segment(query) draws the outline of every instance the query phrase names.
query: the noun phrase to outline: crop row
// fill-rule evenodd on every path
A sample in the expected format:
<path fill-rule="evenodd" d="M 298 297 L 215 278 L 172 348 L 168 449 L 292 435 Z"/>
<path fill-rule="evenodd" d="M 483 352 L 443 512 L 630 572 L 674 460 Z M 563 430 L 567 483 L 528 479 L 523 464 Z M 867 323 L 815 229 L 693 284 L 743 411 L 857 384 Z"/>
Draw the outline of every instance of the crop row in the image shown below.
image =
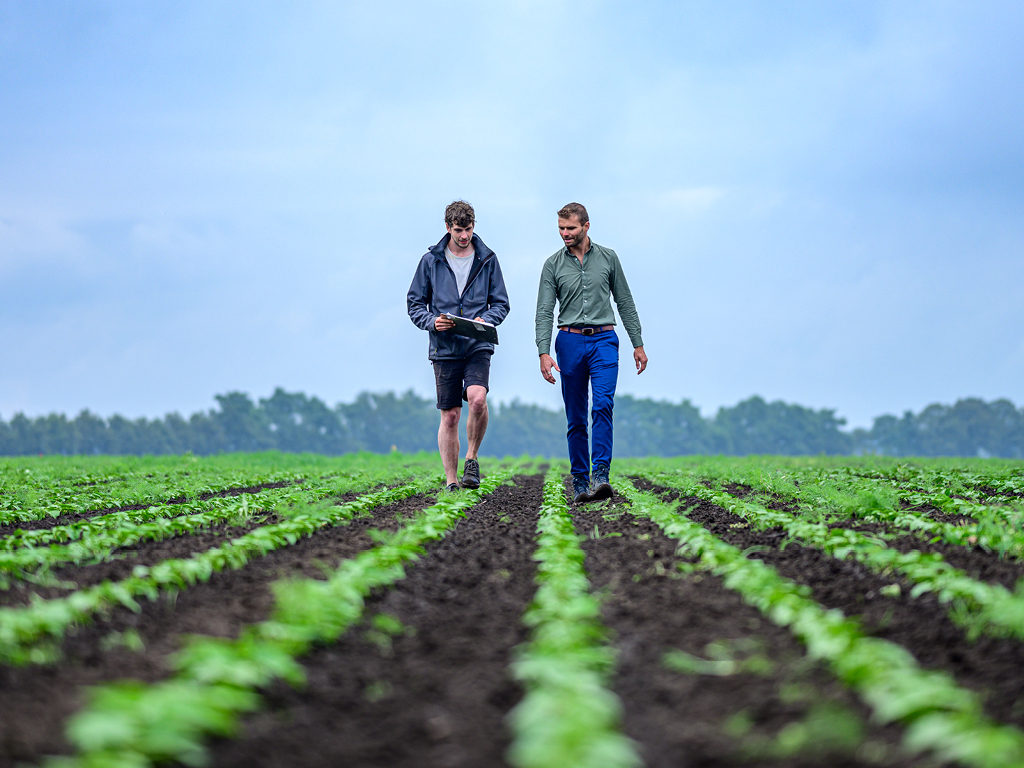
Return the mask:
<path fill-rule="evenodd" d="M 753 456 L 744 458 L 724 457 L 684 457 L 668 460 L 678 471 L 687 471 L 705 477 L 739 480 L 761 473 L 794 476 L 816 481 L 833 480 L 841 484 L 862 479 L 884 481 L 900 492 L 936 493 L 983 503 L 1007 503 L 1024 494 L 1024 471 L 1019 462 L 988 460 L 952 460 L 934 459 L 909 461 L 874 457 L 800 457 Z"/>
<path fill-rule="evenodd" d="M 898 535 L 900 531 L 938 539 L 955 546 L 978 547 L 1005 557 L 1024 556 L 1024 505 L 979 503 L 953 496 L 948 492 L 908 491 L 895 486 L 883 478 L 864 476 L 847 468 L 826 470 L 814 467 L 784 466 L 766 466 L 753 462 L 724 461 L 720 460 L 703 460 L 687 471 L 675 463 L 663 460 L 645 461 L 644 468 L 649 472 L 663 471 L 668 477 L 682 477 L 721 489 L 735 485 L 744 486 L 769 501 L 789 503 L 802 518 L 839 524 L 851 518 L 884 526 Z M 956 520 L 952 522 L 931 513 L 928 508 L 936 509 Z"/>
<path fill-rule="evenodd" d="M 84 475 L 92 480 L 86 481 L 67 472 L 53 472 L 54 465 L 45 463 L 30 467 L 21 466 L 9 461 L 0 463 L 0 526 L 68 514 L 80 514 L 98 510 L 155 505 L 175 500 L 192 501 L 236 489 L 277 484 L 291 484 L 310 478 L 324 478 L 351 471 L 370 470 L 394 462 L 387 457 L 365 456 L 345 457 L 341 460 L 314 456 L 291 456 L 285 459 L 271 455 L 250 455 L 242 463 L 235 457 L 217 457 L 201 461 L 190 456 L 161 460 L 157 466 L 153 466 L 154 459 L 140 460 L 143 466 L 132 472 L 120 472 L 106 479 L 96 479 L 97 473 Z M 407 463 L 420 468 L 428 466 L 420 456 Z"/>
<path fill-rule="evenodd" d="M 52 759 L 52 766 L 145 766 L 157 761 L 176 760 L 190 765 L 201 764 L 204 755 L 203 738 L 212 734 L 233 734 L 240 714 L 254 709 L 260 700 L 256 690 L 278 677 L 299 685 L 304 676 L 295 659 L 316 644 L 334 640 L 362 615 L 364 599 L 372 589 L 390 584 L 404 576 L 404 565 L 420 556 L 424 543 L 440 538 L 481 497 L 509 478 L 510 470 L 487 477 L 478 490 L 447 496 L 423 510 L 394 534 L 381 536 L 383 543 L 341 564 L 326 580 L 300 579 L 275 583 L 275 610 L 271 619 L 248 627 L 238 639 L 194 638 L 175 658 L 176 673 L 171 679 L 148 686 L 135 682 L 115 683 L 95 689 L 90 706 L 77 715 L 69 725 L 68 734 L 80 752 L 77 757 Z M 386 501 L 367 497 L 367 505 Z"/>
<path fill-rule="evenodd" d="M 632 743 L 620 731 L 621 704 L 606 685 L 614 663 L 614 651 L 606 642 L 605 631 L 600 622 L 600 600 L 590 592 L 583 555 L 566 502 L 561 472 L 551 470 L 546 479 L 538 526 L 538 545 L 534 559 L 538 561 L 537 593 L 523 620 L 534 632 L 512 671 L 526 689 L 526 695 L 510 716 L 515 738 L 508 758 L 519 768 L 628 768 L 642 764 Z"/>
<path fill-rule="evenodd" d="M 297 482 L 308 476 L 304 471 L 268 469 L 264 472 L 247 471 L 243 472 L 201 471 L 182 476 L 174 474 L 160 479 L 136 478 L 132 481 L 84 486 L 67 485 L 49 480 L 45 483 L 19 487 L 4 487 L 0 497 L 0 524 L 10 525 L 23 521 L 44 519 L 69 514 L 80 514 L 97 510 L 144 506 L 166 502 L 172 499 L 191 500 L 239 488 Z"/>
<path fill-rule="evenodd" d="M 821 607 L 807 596 L 807 589 L 784 578 L 768 566 L 718 538 L 651 494 L 639 492 L 623 481 L 619 486 L 632 503 L 634 514 L 646 516 L 660 526 L 667 535 L 679 541 L 679 552 L 697 559 L 697 567 L 722 577 L 725 585 L 741 594 L 745 601 L 756 607 L 776 624 L 789 628 L 804 644 L 810 657 L 826 661 L 839 679 L 856 691 L 871 708 L 878 722 L 899 722 L 906 726 L 904 744 L 911 751 L 930 750 L 941 759 L 984 768 L 1019 765 L 1024 761 L 1024 734 L 1012 727 L 993 723 L 984 716 L 978 695 L 961 687 L 944 673 L 922 669 L 903 647 L 865 635 L 857 621 Z"/>
<path fill-rule="evenodd" d="M 273 489 L 231 498 L 208 499 L 188 505 L 182 515 L 180 505 L 157 506 L 136 514 L 112 513 L 45 530 L 17 532 L 0 541 L 0 546 L 10 551 L 0 551 L 0 587 L 5 586 L 6 577 L 20 577 L 68 563 L 101 562 L 116 550 L 147 541 L 158 541 L 174 536 L 187 535 L 220 523 L 243 525 L 251 522 L 256 515 L 307 501 L 348 492 L 361 492 L 376 484 L 394 482 L 397 478 L 390 473 L 353 473 L 353 474 L 281 489 Z"/>
<path fill-rule="evenodd" d="M 910 532 L 932 537 L 956 546 L 979 547 L 1003 557 L 1019 557 L 1024 554 L 1024 510 L 1015 506 L 983 504 L 949 496 L 945 493 L 906 492 L 875 479 L 847 478 L 846 482 L 805 472 L 783 473 L 748 472 L 731 477 L 733 481 L 743 484 L 776 500 L 797 502 L 802 517 L 837 523 L 852 519 L 881 524 L 897 533 Z M 956 523 L 938 519 L 928 512 L 915 511 L 915 507 L 935 508 L 958 519 Z"/>
<path fill-rule="evenodd" d="M 690 478 L 669 474 L 646 474 L 647 479 L 673 488 L 685 494 L 717 505 L 739 516 L 759 530 L 782 529 L 791 540 L 819 549 L 839 560 L 850 558 L 866 566 L 875 573 L 898 573 L 914 585 L 912 595 L 934 592 L 940 601 L 952 605 L 951 618 L 974 632 L 1024 639 L 1024 594 L 1011 592 L 1001 585 L 982 582 L 949 565 L 939 554 L 914 551 L 903 553 L 888 547 L 879 539 L 854 530 L 796 517 L 789 513 L 767 509 L 760 505 L 739 499 L 723 491 L 710 488 Z"/>
<path fill-rule="evenodd" d="M 60 639 L 70 625 L 87 621 L 98 612 L 116 605 L 123 605 L 134 608 L 138 597 L 155 598 L 161 588 L 184 587 L 209 578 L 213 573 L 227 568 L 236 569 L 245 565 L 251 558 L 295 542 L 300 538 L 327 526 L 344 524 L 353 517 L 380 504 L 389 503 L 418 492 L 436 483 L 436 477 L 369 494 L 339 506 L 330 503 L 330 497 L 344 493 L 349 489 L 347 480 L 335 486 L 328 485 L 307 491 L 295 489 L 288 500 L 297 507 L 276 509 L 282 522 L 261 526 L 220 546 L 196 554 L 191 557 L 166 560 L 154 566 L 137 566 L 130 577 L 117 581 L 107 581 L 60 598 L 36 601 L 27 607 L 0 609 L 0 659 L 10 663 L 38 663 L 52 660 L 55 647 L 39 641 Z"/>

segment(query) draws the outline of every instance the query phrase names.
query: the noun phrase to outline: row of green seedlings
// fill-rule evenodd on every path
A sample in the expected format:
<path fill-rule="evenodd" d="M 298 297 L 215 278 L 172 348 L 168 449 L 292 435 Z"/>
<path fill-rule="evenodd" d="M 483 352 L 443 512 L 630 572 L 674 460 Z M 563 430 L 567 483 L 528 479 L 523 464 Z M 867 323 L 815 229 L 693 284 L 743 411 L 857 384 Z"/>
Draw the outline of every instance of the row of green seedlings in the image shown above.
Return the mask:
<path fill-rule="evenodd" d="M 131 576 L 116 581 L 110 580 L 59 598 L 34 600 L 29 606 L 0 608 L 0 662 L 12 664 L 47 663 L 57 658 L 58 643 L 70 627 L 89 621 L 98 613 L 119 605 L 138 610 L 137 598 L 155 599 L 161 589 L 181 589 L 208 579 L 215 572 L 243 567 L 253 558 L 290 544 L 322 528 L 344 524 L 378 506 L 391 503 L 436 486 L 439 478 L 421 478 L 404 485 L 371 493 L 341 505 L 334 505 L 333 499 L 348 492 L 364 490 L 392 478 L 383 474 L 376 477 L 365 476 L 354 483 L 347 479 L 313 489 L 293 489 L 288 501 L 294 506 L 272 510 L 283 521 L 259 527 L 222 545 L 182 558 L 169 559 L 152 566 L 136 566 Z"/>
<path fill-rule="evenodd" d="M 247 627 L 237 639 L 194 637 L 172 660 L 176 672 L 170 679 L 149 685 L 129 680 L 93 688 L 89 705 L 69 721 L 67 734 L 78 752 L 77 756 L 52 758 L 46 763 L 53 768 L 139 768 L 166 761 L 202 766 L 206 759 L 205 740 L 212 735 L 231 736 L 236 732 L 241 714 L 258 709 L 261 700 L 258 690 L 278 678 L 300 686 L 305 676 L 297 659 L 317 645 L 334 641 L 362 616 L 365 597 L 375 588 L 385 587 L 403 578 L 405 565 L 421 556 L 425 544 L 443 537 L 471 506 L 513 475 L 509 469 L 487 477 L 477 490 L 442 496 L 435 505 L 423 509 L 395 534 L 376 534 L 379 545 L 343 562 L 326 580 L 296 579 L 274 583 L 275 606 L 271 619 Z"/>
<path fill-rule="evenodd" d="M 933 537 L 955 546 L 978 547 L 997 554 L 1001 558 L 1021 558 L 1024 554 L 1024 510 L 1021 505 L 999 505 L 974 502 L 941 492 L 917 492 L 901 490 L 879 480 L 864 479 L 849 482 L 844 486 L 828 481 L 815 482 L 811 479 L 797 476 L 798 485 L 785 490 L 777 484 L 771 491 L 784 493 L 801 502 L 806 509 L 833 509 L 836 513 Z M 946 514 L 961 517 L 964 522 L 954 523 L 938 520 L 928 513 L 912 511 L 914 507 L 932 507 Z M 755 488 L 766 489 L 763 482 L 754 484 Z"/>
<path fill-rule="evenodd" d="M 285 466 L 296 471 L 316 472 L 318 467 L 331 463 L 333 458 L 309 454 L 284 454 L 271 452 L 244 454 L 240 453 L 198 457 L 188 454 L 173 456 L 69 456 L 0 458 L 0 490 L 4 491 L 31 488 L 43 490 L 53 486 L 80 488 L 150 481 L 161 482 L 166 479 L 184 480 L 197 475 L 246 472 L 260 474 L 275 471 Z"/>
<path fill-rule="evenodd" d="M 1018 558 L 1024 555 L 1024 510 L 1017 506 L 1002 506 L 972 502 L 942 494 L 903 491 L 882 480 L 848 476 L 842 480 L 817 472 L 747 470 L 729 475 L 728 480 L 748 486 L 759 493 L 797 502 L 801 516 L 828 522 L 856 519 L 881 524 L 894 530 L 894 536 L 903 531 L 931 537 L 955 546 L 978 547 L 1002 557 Z M 948 514 L 970 517 L 972 522 L 952 523 L 936 519 L 931 515 L 907 507 L 933 506 Z"/>
<path fill-rule="evenodd" d="M 305 473 L 287 469 L 259 473 L 241 472 L 196 473 L 185 477 L 170 477 L 159 482 L 144 480 L 127 485 L 83 489 L 58 485 L 40 489 L 6 492 L 0 497 L 0 524 L 7 525 L 70 514 L 81 514 L 97 510 L 164 503 L 176 498 L 195 500 L 205 496 L 235 489 L 270 484 L 299 482 L 306 477 Z"/>
<path fill-rule="evenodd" d="M 940 602 L 950 606 L 950 618 L 965 628 L 972 638 L 980 634 L 1024 640 L 1024 593 L 974 579 L 945 561 L 940 554 L 917 551 L 902 553 L 889 547 L 879 538 L 846 528 L 831 527 L 826 523 L 795 517 L 790 513 L 767 509 L 762 505 L 739 499 L 722 490 L 710 488 L 690 477 L 672 473 L 656 473 L 647 471 L 642 475 L 652 483 L 666 485 L 683 493 L 717 505 L 742 518 L 757 530 L 782 529 L 790 540 L 822 551 L 838 560 L 852 559 L 878 574 L 898 573 L 913 585 L 911 597 L 933 592 Z"/>
<path fill-rule="evenodd" d="M 158 541 L 177 536 L 188 535 L 218 524 L 248 525 L 258 514 L 299 502 L 311 494 L 322 496 L 337 489 L 340 480 L 350 486 L 352 490 L 362 490 L 378 482 L 394 482 L 397 478 L 375 474 L 358 473 L 307 484 L 300 488 L 271 489 L 232 498 L 214 498 L 185 505 L 163 505 L 140 511 L 111 513 L 39 531 L 18 531 L 0 540 L 0 589 L 8 589 L 14 578 L 46 584 L 45 575 L 52 568 L 69 563 L 100 562 L 108 559 L 115 550 L 148 541 Z"/>
<path fill-rule="evenodd" d="M 186 475 L 197 470 L 195 457 L 184 456 L 162 457 L 106 456 L 91 456 L 61 457 L 52 456 L 47 458 L 25 457 L 0 458 L 0 490 L 7 491 L 27 487 L 44 488 L 55 485 L 82 487 L 124 482 L 150 477 L 178 475 Z"/>
<path fill-rule="evenodd" d="M 37 530 L 17 529 L 0 539 L 0 551 L 10 551 L 21 547 L 75 541 L 85 536 L 113 530 L 130 525 L 139 525 L 163 518 L 191 515 L 220 509 L 235 510 L 241 505 L 238 516 L 245 518 L 254 510 L 260 510 L 264 504 L 280 495 L 288 496 L 291 492 L 287 489 L 268 489 L 248 495 L 235 499 L 216 496 L 199 500 L 193 499 L 177 503 L 152 505 L 142 509 L 121 510 L 93 516 L 70 523 Z M 397 478 L 431 474 L 434 465 L 414 460 L 396 467 L 379 462 L 370 464 L 353 462 L 347 467 L 338 467 L 337 471 L 318 477 L 320 483 L 348 479 L 354 482 L 366 475 L 381 476 L 389 471 Z M 238 479 L 223 482 L 226 490 L 237 488 Z"/>
<path fill-rule="evenodd" d="M 887 481 L 904 490 L 926 493 L 936 493 L 980 503 L 1003 500 L 998 497 L 1018 497 L 1024 494 L 1024 469 L 1020 466 L 999 467 L 993 466 L 982 472 L 976 467 L 951 468 L 947 467 L 915 466 L 907 464 L 898 464 L 888 469 L 862 469 L 852 466 L 821 470 L 821 474 L 838 478 L 855 477 Z"/>
<path fill-rule="evenodd" d="M 185 517 L 224 510 L 229 510 L 243 517 L 245 508 L 257 512 L 274 499 L 287 496 L 293 489 L 281 489 L 269 489 L 232 496 L 218 496 L 196 501 L 186 501 L 179 504 L 159 504 L 140 509 L 121 510 L 93 516 L 48 528 L 32 530 L 17 529 L 0 539 L 0 551 L 13 551 L 21 548 L 72 542 L 88 537 L 174 517 Z M 350 474 L 348 478 L 356 479 L 358 474 Z"/>
<path fill-rule="evenodd" d="M 584 554 L 566 502 L 561 471 L 551 468 L 545 481 L 538 525 L 536 595 L 522 621 L 533 629 L 530 641 L 519 650 L 512 674 L 525 687 L 526 695 L 509 715 L 514 737 L 507 759 L 518 768 L 631 768 L 642 764 L 633 743 L 620 732 L 621 702 L 607 686 L 615 658 L 614 650 L 606 641 L 606 632 L 600 621 L 600 601 L 591 591 L 584 567 Z"/>
<path fill-rule="evenodd" d="M 105 561 L 118 549 L 195 533 L 222 523 L 238 526 L 251 522 L 255 517 L 298 497 L 294 488 L 268 490 L 233 498 L 217 498 L 191 504 L 183 511 L 177 505 L 153 507 L 133 514 L 115 513 L 45 530 L 29 531 L 7 537 L 0 544 L 6 551 L 0 551 L 0 589 L 8 589 L 16 578 L 43 584 L 51 583 L 44 576 L 53 568 L 67 564 L 96 563 Z M 312 491 L 337 484 L 322 482 L 308 488 Z"/>
<path fill-rule="evenodd" d="M 880 486 L 888 487 L 910 506 L 927 505 L 933 506 L 946 513 L 972 515 L 976 512 L 996 511 L 1005 506 L 1018 504 L 1021 493 L 1024 489 L 1024 479 L 1016 476 L 999 479 L 974 475 L 966 476 L 948 471 L 923 473 L 909 481 L 883 475 L 872 476 L 847 470 L 793 472 L 800 477 L 814 477 L 819 481 L 832 480 L 841 485 L 847 483 L 857 485 L 864 481 L 870 481 Z"/>
<path fill-rule="evenodd" d="M 1019 496 L 1024 490 L 1024 463 L 1017 461 L 918 459 L 912 461 L 879 457 L 803 457 L 752 456 L 748 457 L 683 457 L 673 460 L 677 469 L 690 469 L 701 475 L 728 477 L 760 471 L 835 479 L 841 482 L 851 478 L 865 478 L 889 482 L 902 490 L 944 494 L 978 502 L 1005 501 L 998 496 Z"/>
<path fill-rule="evenodd" d="M 872 711 L 874 719 L 881 723 L 898 722 L 905 727 L 903 746 L 910 753 L 929 751 L 943 761 L 955 761 L 973 768 L 999 768 L 1024 765 L 1024 735 L 1018 729 L 991 721 L 983 713 L 980 696 L 959 686 L 946 673 L 922 669 L 907 650 L 893 643 L 866 635 L 858 622 L 835 610 L 826 610 L 809 597 L 809 589 L 782 577 L 772 568 L 723 541 L 649 493 L 639 492 L 626 481 L 617 485 L 632 504 L 634 515 L 648 517 L 679 543 L 678 553 L 697 560 L 696 565 L 684 564 L 681 568 L 706 570 L 722 578 L 725 586 L 735 591 L 777 625 L 788 628 L 804 645 L 810 658 L 826 662 L 839 680 L 856 692 Z"/>
<path fill-rule="evenodd" d="M 373 455 L 353 454 L 342 457 L 326 457 L 306 455 L 246 455 L 200 458 L 186 457 L 178 460 L 184 467 L 155 475 L 144 467 L 135 473 L 123 475 L 110 483 L 80 486 L 59 478 L 39 477 L 36 469 L 32 484 L 16 486 L 8 482 L 0 487 L 0 525 L 64 514 L 80 514 L 97 510 L 164 503 L 172 499 L 196 500 L 204 496 L 231 490 L 275 483 L 295 483 L 307 478 L 326 477 L 356 471 L 364 471 L 396 463 L 392 458 Z M 424 465 L 424 459 L 413 457 L 405 463 Z M 25 467 L 24 472 L 33 473 L 32 469 Z"/>

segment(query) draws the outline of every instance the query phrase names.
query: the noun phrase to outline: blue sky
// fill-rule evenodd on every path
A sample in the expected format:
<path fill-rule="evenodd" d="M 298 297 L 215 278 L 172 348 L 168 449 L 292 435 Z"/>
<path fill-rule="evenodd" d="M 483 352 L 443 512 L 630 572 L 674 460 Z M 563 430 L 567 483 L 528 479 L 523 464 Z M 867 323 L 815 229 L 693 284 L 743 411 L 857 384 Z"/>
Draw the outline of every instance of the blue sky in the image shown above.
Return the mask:
<path fill-rule="evenodd" d="M 492 367 L 492 399 L 559 405 L 558 392 L 539 375 L 532 322 L 540 267 L 559 246 L 554 211 L 572 199 L 588 205 L 594 240 L 619 252 L 640 313 L 651 367 L 637 378 L 625 343 L 619 392 L 677 402 L 686 397 L 708 414 L 754 394 L 836 411 L 854 426 L 869 426 L 873 417 L 969 396 L 1024 402 L 1024 234 L 1023 5 L 1016 2 L 657 2 L 339 3 L 60 2 L 7 0 L 0 10 L 0 416 L 62 412 L 157 416 L 212 408 L 214 394 L 237 389 L 264 398 L 278 385 L 338 403 L 366 390 L 434 392 L 425 336 L 405 315 L 405 294 L 418 258 L 443 235 L 443 206 L 460 197 L 477 207 L 477 232 L 500 257 L 513 304 Z"/>

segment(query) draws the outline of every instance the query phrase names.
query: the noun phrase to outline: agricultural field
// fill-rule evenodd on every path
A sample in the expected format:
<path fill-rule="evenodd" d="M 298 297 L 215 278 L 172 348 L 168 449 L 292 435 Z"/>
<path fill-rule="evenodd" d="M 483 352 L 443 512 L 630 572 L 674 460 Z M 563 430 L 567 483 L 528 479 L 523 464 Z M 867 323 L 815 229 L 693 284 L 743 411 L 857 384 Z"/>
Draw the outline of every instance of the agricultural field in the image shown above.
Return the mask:
<path fill-rule="evenodd" d="M 566 463 L 530 458 L 482 461 L 482 488 L 445 493 L 436 455 L 354 454 L 338 458 L 268 453 L 195 458 L 60 457 L 0 460 L 0 766 L 507 766 L 529 768 L 668 766 L 1024 766 L 1024 462 L 993 460 L 891 460 L 876 458 L 691 457 L 616 461 L 613 499 L 572 507 Z"/>

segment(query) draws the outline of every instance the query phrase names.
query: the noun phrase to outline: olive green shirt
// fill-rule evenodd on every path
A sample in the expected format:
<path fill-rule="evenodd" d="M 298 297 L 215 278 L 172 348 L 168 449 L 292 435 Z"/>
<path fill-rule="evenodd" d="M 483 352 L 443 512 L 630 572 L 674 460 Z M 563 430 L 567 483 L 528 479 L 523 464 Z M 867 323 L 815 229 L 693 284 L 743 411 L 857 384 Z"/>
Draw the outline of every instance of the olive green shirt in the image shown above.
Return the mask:
<path fill-rule="evenodd" d="M 539 288 L 536 313 L 536 341 L 539 354 L 549 354 L 550 350 L 555 302 L 559 305 L 558 326 L 601 325 L 616 325 L 610 299 L 614 297 L 622 323 L 634 348 L 643 346 L 640 320 L 618 257 L 614 251 L 591 242 L 582 263 L 565 246 L 547 259 L 542 270 Z"/>

